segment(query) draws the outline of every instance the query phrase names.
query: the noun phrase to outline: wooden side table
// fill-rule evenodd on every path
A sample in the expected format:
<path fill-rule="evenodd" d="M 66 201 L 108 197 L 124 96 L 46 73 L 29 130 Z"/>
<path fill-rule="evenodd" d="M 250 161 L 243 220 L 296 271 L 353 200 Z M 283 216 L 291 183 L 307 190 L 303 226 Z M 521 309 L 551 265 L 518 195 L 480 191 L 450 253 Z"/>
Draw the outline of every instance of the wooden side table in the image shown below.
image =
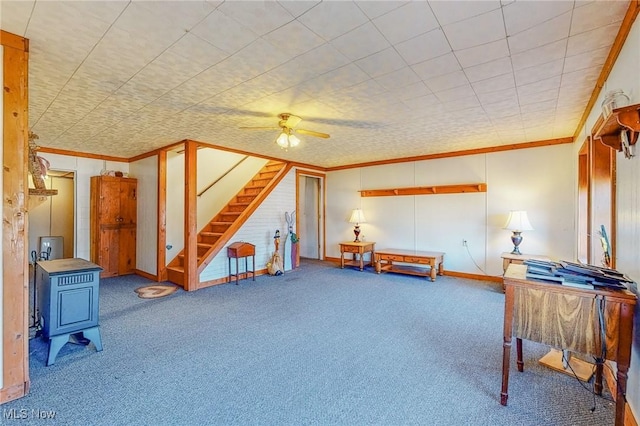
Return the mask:
<path fill-rule="evenodd" d="M 227 248 L 229 267 L 229 283 L 234 276 L 237 286 L 240 275 L 242 275 L 239 271 L 239 258 L 245 258 L 245 273 L 244 271 L 245 278 L 248 278 L 250 272 L 252 273 L 253 281 L 255 281 L 255 246 L 252 244 L 244 242 L 234 242 Z M 236 262 L 235 275 L 231 271 L 231 259 L 236 258 Z M 252 270 L 249 272 L 248 265 L 248 257 L 252 256 Z"/>
<path fill-rule="evenodd" d="M 340 244 L 341 260 L 341 269 L 346 265 L 359 267 L 362 272 L 364 269 L 364 253 L 371 253 L 370 265 L 373 266 L 374 262 L 375 242 L 341 242 Z M 345 261 L 344 256 L 345 253 L 353 253 L 353 259 Z"/>
<path fill-rule="evenodd" d="M 509 265 L 512 264 L 523 264 L 527 260 L 531 260 L 552 261 L 549 257 L 543 255 L 529 254 L 522 254 L 520 255 L 512 254 L 509 252 L 504 252 L 501 256 L 503 263 L 503 272 L 506 272 Z"/>

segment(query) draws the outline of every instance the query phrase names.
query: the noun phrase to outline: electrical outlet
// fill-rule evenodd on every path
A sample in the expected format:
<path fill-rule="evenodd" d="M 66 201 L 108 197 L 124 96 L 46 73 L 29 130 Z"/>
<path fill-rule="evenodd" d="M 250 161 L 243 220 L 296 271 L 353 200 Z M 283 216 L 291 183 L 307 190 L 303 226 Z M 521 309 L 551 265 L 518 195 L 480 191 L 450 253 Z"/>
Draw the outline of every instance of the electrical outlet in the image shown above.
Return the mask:
<path fill-rule="evenodd" d="M 467 245 L 467 240 L 465 239 L 462 240 L 462 244 L 465 248 Z"/>

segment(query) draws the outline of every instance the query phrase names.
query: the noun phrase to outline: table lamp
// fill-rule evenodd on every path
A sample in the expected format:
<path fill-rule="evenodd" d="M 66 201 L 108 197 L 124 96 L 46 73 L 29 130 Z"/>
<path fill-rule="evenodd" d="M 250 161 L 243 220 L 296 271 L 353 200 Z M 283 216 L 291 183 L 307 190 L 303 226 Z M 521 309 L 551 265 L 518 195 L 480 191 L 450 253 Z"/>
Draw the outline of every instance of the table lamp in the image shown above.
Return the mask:
<path fill-rule="evenodd" d="M 359 237 L 360 231 L 359 224 L 362 223 L 366 223 L 366 220 L 362 210 L 360 209 L 354 209 L 349 220 L 349 223 L 353 223 L 355 224 L 354 231 L 355 237 L 354 242 L 360 242 Z"/>
<path fill-rule="evenodd" d="M 511 239 L 514 245 L 513 251 L 510 253 L 516 255 L 521 255 L 521 252 L 519 250 L 519 246 L 523 238 L 520 232 L 524 231 L 533 230 L 533 228 L 530 223 L 526 211 L 511 211 L 509 215 L 508 219 L 503 229 L 511 230 L 513 232 Z"/>

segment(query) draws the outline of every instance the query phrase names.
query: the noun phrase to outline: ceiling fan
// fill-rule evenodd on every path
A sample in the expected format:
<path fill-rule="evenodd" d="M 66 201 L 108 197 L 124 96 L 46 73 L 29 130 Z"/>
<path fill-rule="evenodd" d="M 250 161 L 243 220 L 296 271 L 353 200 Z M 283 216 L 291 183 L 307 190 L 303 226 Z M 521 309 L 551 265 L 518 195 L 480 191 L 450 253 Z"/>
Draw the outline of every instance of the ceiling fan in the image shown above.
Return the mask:
<path fill-rule="evenodd" d="M 303 129 L 298 129 L 294 128 L 303 120 L 301 118 L 289 113 L 282 113 L 277 116 L 280 120 L 277 127 L 240 127 L 241 129 L 260 130 L 275 130 L 280 129 L 281 131 L 275 142 L 282 148 L 286 149 L 297 146 L 300 142 L 299 138 L 293 133 L 297 133 L 322 138 L 330 138 L 329 134 Z"/>

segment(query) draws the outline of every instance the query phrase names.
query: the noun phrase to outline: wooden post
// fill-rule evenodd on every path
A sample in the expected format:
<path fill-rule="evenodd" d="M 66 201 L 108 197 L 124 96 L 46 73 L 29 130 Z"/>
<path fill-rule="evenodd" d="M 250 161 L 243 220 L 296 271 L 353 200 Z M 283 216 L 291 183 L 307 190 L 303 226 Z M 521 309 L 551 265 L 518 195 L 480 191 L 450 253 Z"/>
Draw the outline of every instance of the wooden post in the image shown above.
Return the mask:
<path fill-rule="evenodd" d="M 185 184 L 184 241 L 184 289 L 187 291 L 194 291 L 198 289 L 199 279 L 197 260 L 197 185 L 197 143 L 188 139 L 185 143 Z"/>
<path fill-rule="evenodd" d="M 3 280 L 2 331 L 3 350 L 1 363 L 2 367 L 2 387 L 0 391 L 0 404 L 22 397 L 28 393 L 29 385 L 28 356 L 28 337 L 29 287 L 27 230 L 28 224 L 26 205 L 27 186 L 28 110 L 28 40 L 10 33 L 0 30 L 0 43 L 3 47 L 3 187 L 2 276 Z"/>
<path fill-rule="evenodd" d="M 156 273 L 157 277 L 157 281 L 167 281 L 166 256 L 166 194 L 167 180 L 166 182 L 167 170 L 167 150 L 160 150 L 158 153 L 158 202 L 157 245 L 157 268 Z"/>

